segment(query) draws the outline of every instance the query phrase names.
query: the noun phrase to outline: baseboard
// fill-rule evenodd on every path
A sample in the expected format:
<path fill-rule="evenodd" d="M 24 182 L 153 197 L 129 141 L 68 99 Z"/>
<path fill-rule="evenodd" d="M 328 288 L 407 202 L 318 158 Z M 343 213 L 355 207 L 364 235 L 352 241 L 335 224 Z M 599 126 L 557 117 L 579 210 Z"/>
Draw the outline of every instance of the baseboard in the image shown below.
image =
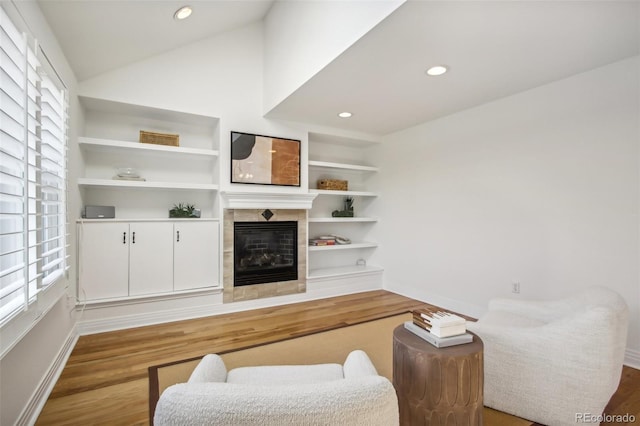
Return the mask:
<path fill-rule="evenodd" d="M 625 353 L 625 357 L 624 364 L 630 367 L 640 370 L 640 351 L 637 350 L 627 349 Z"/>
<path fill-rule="evenodd" d="M 16 425 L 26 426 L 35 424 L 45 404 L 64 368 L 77 342 L 79 335 L 75 326 L 70 332 L 65 341 L 62 347 L 48 369 L 47 372 L 34 392 L 26 406 L 16 421 Z"/>
<path fill-rule="evenodd" d="M 86 320 L 78 322 L 78 334 L 82 336 L 98 333 L 151 325 L 215 315 L 216 313 L 211 305 L 201 305 L 203 306 L 188 307 L 177 309 L 151 312 L 93 320 Z"/>
<path fill-rule="evenodd" d="M 77 325 L 79 336 L 99 333 L 184 320 L 199 318 L 216 315 L 282 305 L 373 290 L 381 289 L 381 283 L 377 283 L 371 280 L 361 280 L 361 282 L 352 282 L 347 280 L 346 284 L 324 287 L 308 283 L 307 292 L 303 293 L 265 298 L 231 303 L 226 303 L 219 302 L 202 305 L 160 310 L 126 315 L 113 316 L 100 319 L 80 320 Z"/>

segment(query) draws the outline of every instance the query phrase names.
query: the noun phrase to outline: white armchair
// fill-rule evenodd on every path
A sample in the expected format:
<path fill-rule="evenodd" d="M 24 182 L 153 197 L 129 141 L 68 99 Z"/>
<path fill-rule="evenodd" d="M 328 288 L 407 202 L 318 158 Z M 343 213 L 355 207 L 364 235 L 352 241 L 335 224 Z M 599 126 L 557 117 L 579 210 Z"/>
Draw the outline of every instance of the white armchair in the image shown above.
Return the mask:
<path fill-rule="evenodd" d="M 222 358 L 214 354 L 206 355 L 193 372 L 188 382 L 171 386 L 162 393 L 155 410 L 154 425 L 264 425 L 268 426 L 301 425 L 334 425 L 393 426 L 399 424 L 398 404 L 395 390 L 389 380 L 379 375 L 365 352 L 359 350 L 349 353 L 344 365 L 336 364 L 297 365 L 241 367 L 227 371 Z"/>
<path fill-rule="evenodd" d="M 575 297 L 553 301 L 521 301 L 509 299 L 495 299 L 490 302 L 488 312 L 475 323 L 468 323 L 468 329 L 480 336 L 484 343 L 485 377 L 484 404 L 495 409 L 547 425 L 574 425 L 581 414 L 600 415 L 618 386 L 625 353 L 628 323 L 628 309 L 625 302 L 617 293 L 602 287 L 594 287 Z"/>

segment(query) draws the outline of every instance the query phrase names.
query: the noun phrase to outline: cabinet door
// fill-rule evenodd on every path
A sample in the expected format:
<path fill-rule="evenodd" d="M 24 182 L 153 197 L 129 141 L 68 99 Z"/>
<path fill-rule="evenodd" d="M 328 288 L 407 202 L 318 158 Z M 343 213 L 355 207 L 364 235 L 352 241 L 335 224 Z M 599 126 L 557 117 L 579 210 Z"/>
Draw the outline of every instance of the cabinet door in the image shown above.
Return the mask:
<path fill-rule="evenodd" d="M 201 288 L 217 285 L 219 273 L 219 222 L 181 222 L 174 225 L 174 290 L 181 290 Z"/>
<path fill-rule="evenodd" d="M 126 297 L 128 293 L 129 238 L 129 223 L 80 223 L 78 227 L 79 259 L 79 298 L 89 300 Z"/>
<path fill-rule="evenodd" d="M 169 222 L 130 223 L 131 240 L 130 244 L 129 291 L 129 296 L 172 292 L 173 287 L 173 245 L 172 236 L 173 224 Z"/>

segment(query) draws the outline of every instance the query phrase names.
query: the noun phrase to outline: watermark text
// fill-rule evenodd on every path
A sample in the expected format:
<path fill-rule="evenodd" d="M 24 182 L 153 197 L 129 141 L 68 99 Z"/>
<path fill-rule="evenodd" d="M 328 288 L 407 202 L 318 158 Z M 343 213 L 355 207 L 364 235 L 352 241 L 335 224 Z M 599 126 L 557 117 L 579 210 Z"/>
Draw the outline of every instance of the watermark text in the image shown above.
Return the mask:
<path fill-rule="evenodd" d="M 635 423 L 636 419 L 634 415 L 630 414 L 602 414 L 596 415 L 589 413 L 576 413 L 575 418 L 576 423 L 600 423 L 604 422 L 611 423 Z"/>

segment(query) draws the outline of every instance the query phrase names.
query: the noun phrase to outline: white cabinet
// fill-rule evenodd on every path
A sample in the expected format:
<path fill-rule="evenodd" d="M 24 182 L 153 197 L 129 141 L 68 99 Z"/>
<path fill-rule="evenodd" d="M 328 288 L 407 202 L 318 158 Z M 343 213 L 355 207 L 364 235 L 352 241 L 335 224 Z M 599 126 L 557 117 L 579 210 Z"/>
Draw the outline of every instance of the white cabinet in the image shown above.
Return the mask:
<path fill-rule="evenodd" d="M 357 140 L 323 134 L 311 133 L 309 137 L 309 192 L 318 195 L 314 201 L 308 217 L 310 238 L 322 235 L 338 235 L 351 239 L 351 244 L 330 246 L 310 246 L 308 250 L 309 258 L 309 271 L 308 275 L 309 279 L 341 276 L 382 271 L 381 267 L 370 264 L 369 259 L 378 244 L 371 235 L 378 218 L 371 214 L 371 205 L 378 196 L 374 189 L 377 167 L 367 164 L 367 150 L 372 146 L 373 142 Z M 348 181 L 348 191 L 321 190 L 316 188 L 319 179 L 339 179 Z M 353 198 L 354 217 L 332 217 L 332 211 L 341 210 L 346 197 Z"/>
<path fill-rule="evenodd" d="M 213 286 L 218 284 L 219 264 L 219 230 L 217 222 L 206 222 L 194 223 L 185 221 L 174 223 L 174 290 L 182 290 L 200 288 Z"/>
<path fill-rule="evenodd" d="M 78 138 L 85 165 L 84 174 L 78 179 L 83 205 L 113 205 L 116 209 L 116 217 L 126 219 L 167 218 L 169 209 L 179 203 L 193 204 L 202 211 L 202 218 L 217 217 L 217 191 L 219 187 L 219 118 L 90 98 L 79 97 L 85 111 L 85 126 L 84 135 Z M 140 130 L 179 134 L 179 146 L 156 145 L 138 142 Z M 117 178 L 119 168 L 134 168 L 143 180 L 125 180 Z"/>
<path fill-rule="evenodd" d="M 81 299 L 88 301 L 120 300 L 135 297 L 162 295 L 218 286 L 219 282 L 219 224 L 217 220 L 180 219 L 171 221 L 122 221 L 112 222 L 101 220 L 80 221 L 78 225 L 79 263 L 79 294 Z"/>
<path fill-rule="evenodd" d="M 134 222 L 129 225 L 130 238 L 129 275 L 129 296 L 164 293 L 173 291 L 173 223 L 167 222 Z"/>
<path fill-rule="evenodd" d="M 78 225 L 79 259 L 79 277 L 80 285 L 79 298 L 83 300 L 89 300 L 119 298 L 128 296 L 129 235 L 129 223 L 86 223 Z"/>

